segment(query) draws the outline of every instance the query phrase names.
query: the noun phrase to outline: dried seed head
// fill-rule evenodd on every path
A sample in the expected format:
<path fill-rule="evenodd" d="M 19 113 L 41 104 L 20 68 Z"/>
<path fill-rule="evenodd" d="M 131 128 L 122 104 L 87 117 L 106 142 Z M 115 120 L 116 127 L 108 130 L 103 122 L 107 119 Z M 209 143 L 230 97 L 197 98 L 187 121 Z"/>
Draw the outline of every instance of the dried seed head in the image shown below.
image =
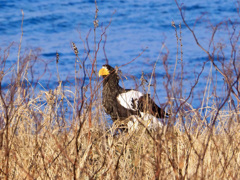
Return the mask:
<path fill-rule="evenodd" d="M 72 43 L 74 50 L 75 55 L 78 56 L 78 50 L 74 42 L 72 42 Z"/>
<path fill-rule="evenodd" d="M 96 20 L 98 16 L 98 12 L 99 10 L 96 6 L 95 14 L 95 18 Z"/>
<path fill-rule="evenodd" d="M 172 19 L 171 25 L 175 28 L 176 28 L 175 23 Z"/>
<path fill-rule="evenodd" d="M 59 61 L 59 55 L 57 51 L 56 53 L 56 61 L 57 65 Z"/>
<path fill-rule="evenodd" d="M 98 23 L 99 21 L 98 20 L 94 20 L 93 22 L 94 24 L 94 28 L 96 28 L 100 25 Z"/>

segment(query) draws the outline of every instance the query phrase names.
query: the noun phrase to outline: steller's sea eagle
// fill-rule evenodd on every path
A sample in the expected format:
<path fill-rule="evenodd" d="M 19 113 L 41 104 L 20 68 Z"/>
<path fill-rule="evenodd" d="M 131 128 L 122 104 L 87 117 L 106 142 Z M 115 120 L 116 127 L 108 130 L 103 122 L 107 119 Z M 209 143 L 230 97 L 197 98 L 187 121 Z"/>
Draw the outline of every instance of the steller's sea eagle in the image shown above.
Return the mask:
<path fill-rule="evenodd" d="M 120 78 L 117 73 L 117 70 L 107 64 L 102 66 L 102 67 L 99 71 L 99 76 L 102 76 L 103 78 L 102 102 L 105 112 L 110 115 L 113 121 L 120 120 L 124 120 L 130 117 L 134 117 L 132 121 L 129 121 L 128 126 L 129 129 L 136 129 L 138 125 L 139 121 L 148 127 L 153 128 L 158 127 L 162 127 L 162 123 L 157 118 L 163 118 L 168 117 L 168 113 L 167 113 L 162 109 L 151 99 L 149 94 L 144 94 L 136 90 L 130 89 L 125 89 L 119 86 L 119 80 Z"/>

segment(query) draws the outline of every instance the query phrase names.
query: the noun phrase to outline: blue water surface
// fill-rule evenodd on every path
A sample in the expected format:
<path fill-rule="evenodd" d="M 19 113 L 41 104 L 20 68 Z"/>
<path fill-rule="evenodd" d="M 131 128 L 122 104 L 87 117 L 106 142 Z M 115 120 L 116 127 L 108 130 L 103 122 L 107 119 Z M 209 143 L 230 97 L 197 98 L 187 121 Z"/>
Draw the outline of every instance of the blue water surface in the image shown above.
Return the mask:
<path fill-rule="evenodd" d="M 134 62 L 120 68 L 122 72 L 126 77 L 134 76 L 139 80 L 141 76 L 142 72 L 150 76 L 156 61 L 156 81 L 157 85 L 156 93 L 161 103 L 165 103 L 167 94 L 163 83 L 166 82 L 166 72 L 163 65 L 163 58 L 164 54 L 168 53 L 167 61 L 169 74 L 173 75 L 176 60 L 177 48 L 177 43 L 175 29 L 172 25 L 172 21 L 174 21 L 178 32 L 178 36 L 180 36 L 179 24 L 181 23 L 182 44 L 183 56 L 182 58 L 184 67 L 183 90 L 184 97 L 187 97 L 201 69 L 204 62 L 208 61 L 208 56 L 197 45 L 191 33 L 183 23 L 176 3 L 172 0 L 133 0 L 129 1 L 125 0 L 116 1 L 106 0 L 97 0 L 99 26 L 96 30 L 96 42 L 100 41 L 103 30 L 110 23 L 99 49 L 97 57 L 97 64 L 98 70 L 106 61 L 106 56 L 111 66 L 120 66 L 138 57 Z M 80 59 L 85 59 L 86 53 L 82 40 L 85 40 L 90 31 L 88 38 L 90 54 L 93 58 L 94 54 L 94 36 L 95 0 L 34 0 L 8 1 L 2 0 L 0 3 L 0 46 L 2 50 L 14 42 L 11 49 L 7 64 L 9 67 L 17 61 L 18 47 L 21 37 L 22 9 L 24 13 L 23 32 L 21 56 L 30 49 L 40 48 L 39 58 L 45 61 L 48 65 L 48 72 L 41 79 L 42 85 L 49 83 L 48 88 L 54 88 L 57 83 L 55 56 L 56 50 L 60 55 L 59 66 L 60 78 L 65 82 L 70 81 L 74 81 L 74 72 L 75 56 L 72 45 L 73 41 L 78 48 Z M 209 43 L 211 39 L 214 26 L 221 22 L 225 21 L 229 23 L 229 18 L 236 26 L 236 32 L 239 32 L 239 15 L 237 12 L 237 1 L 231 0 L 207 0 L 199 1 L 183 0 L 178 2 L 180 6 L 184 9 L 184 16 L 189 26 L 193 28 L 199 41 L 204 48 L 208 49 Z M 230 60 L 231 48 L 229 40 L 230 34 L 232 31 L 230 24 L 228 29 L 222 26 L 215 36 L 214 42 L 225 44 L 224 51 L 226 60 Z M 202 98 L 211 67 L 211 63 L 209 61 L 206 65 L 195 92 L 194 105 L 199 105 L 197 100 Z M 217 82 L 218 82 L 217 90 L 219 95 L 224 94 L 223 81 L 221 76 L 213 69 L 212 76 L 218 76 Z M 126 88 L 135 88 L 134 81 L 129 78 L 123 82 Z M 181 67 L 178 59 L 176 74 L 176 81 L 180 81 L 179 75 Z M 35 72 L 40 74 L 45 68 L 43 64 L 38 66 Z M 87 59 L 86 68 L 90 67 L 91 62 Z M 105 55 L 103 48 L 105 39 Z M 177 57 L 180 59 L 181 55 L 179 52 Z M 139 58 L 138 55 L 145 50 Z M 180 53 L 180 45 L 178 50 Z"/>

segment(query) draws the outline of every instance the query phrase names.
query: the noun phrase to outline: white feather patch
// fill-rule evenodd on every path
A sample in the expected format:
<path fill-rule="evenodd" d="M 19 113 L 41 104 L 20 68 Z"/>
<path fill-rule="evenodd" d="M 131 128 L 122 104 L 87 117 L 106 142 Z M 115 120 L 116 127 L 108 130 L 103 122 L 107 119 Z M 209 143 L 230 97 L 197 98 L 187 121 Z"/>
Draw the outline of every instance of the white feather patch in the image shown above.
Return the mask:
<path fill-rule="evenodd" d="M 154 129 L 158 127 L 163 127 L 163 124 L 154 116 L 150 114 L 142 112 L 140 112 L 142 118 L 141 119 L 146 123 L 144 123 L 147 128 L 148 126 L 148 129 Z"/>
<path fill-rule="evenodd" d="M 158 128 L 163 128 L 163 125 L 157 118 L 150 114 L 141 112 L 141 116 L 142 116 L 141 118 L 136 116 L 134 116 L 132 117 L 132 121 L 129 121 L 127 125 L 128 125 L 128 128 L 129 132 L 133 132 L 137 130 L 138 130 L 139 126 L 139 124 L 143 125 L 149 130 L 153 129 L 156 130 Z"/>
<path fill-rule="evenodd" d="M 141 92 L 133 90 L 130 90 L 130 91 L 123 93 L 119 94 L 117 97 L 118 102 L 124 107 L 127 109 L 133 110 L 135 111 L 137 110 L 138 102 L 139 98 L 144 95 Z"/>
<path fill-rule="evenodd" d="M 146 127 L 149 129 L 155 129 L 158 127 L 163 127 L 163 124 L 154 116 L 146 112 L 140 112 L 141 116 L 141 117 L 134 116 L 132 121 L 129 121 L 127 125 L 128 125 L 128 129 L 131 131 L 137 130 L 140 122 Z M 134 90 L 130 90 L 130 91 L 123 93 L 119 94 L 117 97 L 118 102 L 124 107 L 127 109 L 135 111 L 137 111 L 139 97 L 143 96 L 143 93 Z"/>
<path fill-rule="evenodd" d="M 130 121 L 127 123 L 129 132 L 132 132 L 138 129 L 138 117 L 134 116 L 133 115 L 132 121 Z"/>

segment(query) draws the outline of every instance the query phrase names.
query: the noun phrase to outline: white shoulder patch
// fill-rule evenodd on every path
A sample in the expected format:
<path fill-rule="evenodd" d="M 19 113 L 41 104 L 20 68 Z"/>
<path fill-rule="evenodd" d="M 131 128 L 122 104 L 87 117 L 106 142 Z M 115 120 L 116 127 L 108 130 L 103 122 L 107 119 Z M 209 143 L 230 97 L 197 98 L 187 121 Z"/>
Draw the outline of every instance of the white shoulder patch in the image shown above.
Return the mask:
<path fill-rule="evenodd" d="M 123 93 L 119 94 L 117 97 L 118 102 L 124 107 L 127 109 L 133 110 L 135 111 L 137 110 L 138 102 L 139 98 L 144 95 L 140 92 L 135 90 L 130 90 L 130 91 Z"/>

